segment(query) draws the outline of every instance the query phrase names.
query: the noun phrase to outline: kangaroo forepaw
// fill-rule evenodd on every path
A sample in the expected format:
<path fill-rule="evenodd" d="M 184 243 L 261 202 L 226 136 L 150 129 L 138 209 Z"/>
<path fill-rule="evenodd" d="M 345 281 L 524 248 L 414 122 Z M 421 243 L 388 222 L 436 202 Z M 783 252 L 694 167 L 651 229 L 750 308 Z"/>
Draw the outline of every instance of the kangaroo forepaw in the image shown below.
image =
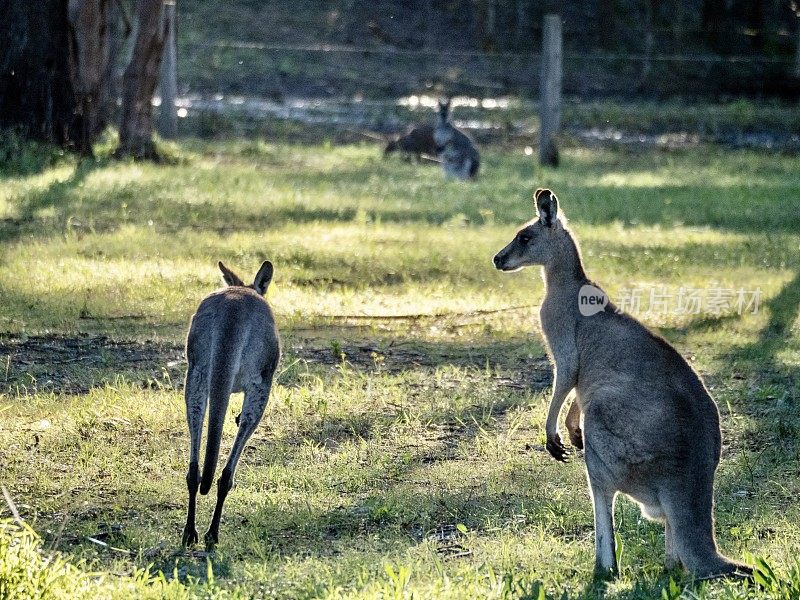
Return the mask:
<path fill-rule="evenodd" d="M 199 541 L 199 536 L 197 531 L 195 527 L 187 525 L 183 530 L 182 541 L 182 547 L 189 547 L 195 544 Z"/>
<path fill-rule="evenodd" d="M 553 458 L 561 462 L 566 462 L 571 453 L 564 445 L 559 434 L 556 433 L 555 436 L 549 436 L 546 443 L 546 448 Z"/>
<path fill-rule="evenodd" d="M 572 429 L 568 429 L 569 437 L 571 443 L 575 448 L 579 450 L 583 450 L 584 448 L 582 433 L 582 429 L 579 427 Z"/>

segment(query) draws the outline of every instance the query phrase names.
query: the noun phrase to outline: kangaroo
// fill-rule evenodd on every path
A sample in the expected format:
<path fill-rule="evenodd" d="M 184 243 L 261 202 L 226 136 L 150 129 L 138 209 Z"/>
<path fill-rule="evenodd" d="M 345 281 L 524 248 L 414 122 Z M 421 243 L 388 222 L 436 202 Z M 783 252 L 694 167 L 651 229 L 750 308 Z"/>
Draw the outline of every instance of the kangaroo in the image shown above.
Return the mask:
<path fill-rule="evenodd" d="M 434 140 L 434 126 L 429 124 L 414 127 L 405 134 L 397 137 L 388 141 L 384 151 L 384 158 L 396 151 L 415 157 L 418 162 L 422 159 L 422 155 L 426 155 L 435 157 L 437 154 L 436 144 Z"/>
<path fill-rule="evenodd" d="M 715 543 L 713 515 L 713 482 L 720 457 L 721 439 L 718 408 L 699 376 L 669 343 L 651 332 L 637 320 L 619 311 L 596 284 L 587 278 L 576 241 L 559 213 L 557 197 L 549 190 L 539 188 L 533 198 L 538 218 L 524 225 L 509 244 L 493 257 L 495 268 L 508 273 L 532 265 L 540 265 L 546 289 L 540 312 L 541 324 L 549 354 L 554 362 L 554 385 L 546 422 L 547 449 L 556 460 L 564 461 L 567 453 L 558 430 L 558 415 L 568 394 L 575 390 L 578 415 L 582 410 L 586 468 L 594 511 L 596 555 L 595 575 L 602 578 L 617 573 L 613 512 L 616 494 L 623 493 L 639 504 L 644 517 L 665 523 L 666 568 L 682 565 L 698 578 L 751 574 L 753 570 L 720 554 Z M 579 304 L 589 292 L 595 297 L 594 312 Z"/>
<path fill-rule="evenodd" d="M 185 396 L 188 426 L 191 440 L 189 466 L 186 478 L 189 496 L 188 515 L 182 538 L 184 547 L 198 542 L 198 534 L 195 527 L 196 493 L 207 494 L 211 487 L 219 455 L 224 421 L 231 392 L 244 391 L 244 401 L 241 414 L 236 418 L 238 430 L 225 467 L 217 484 L 217 499 L 210 527 L 205 536 L 206 546 L 210 548 L 218 544 L 220 520 L 226 496 L 233 487 L 235 471 L 245 445 L 261 419 L 267 404 L 275 371 L 280 358 L 280 341 L 271 309 L 263 297 L 271 281 L 274 270 L 271 262 L 265 260 L 251 285 L 247 285 L 220 261 L 218 266 L 228 287 L 208 295 L 200 304 L 191 321 L 186 346 L 188 365 L 185 387 Z M 204 418 L 209 406 L 208 431 L 202 477 L 199 468 L 199 454 Z"/>
<path fill-rule="evenodd" d="M 439 109 L 434 132 L 434 139 L 437 149 L 437 156 L 441 162 L 445 175 L 463 180 L 476 177 L 480 166 L 480 155 L 472 140 L 464 133 L 455 127 L 449 120 L 450 108 L 450 100 L 439 100 Z"/>

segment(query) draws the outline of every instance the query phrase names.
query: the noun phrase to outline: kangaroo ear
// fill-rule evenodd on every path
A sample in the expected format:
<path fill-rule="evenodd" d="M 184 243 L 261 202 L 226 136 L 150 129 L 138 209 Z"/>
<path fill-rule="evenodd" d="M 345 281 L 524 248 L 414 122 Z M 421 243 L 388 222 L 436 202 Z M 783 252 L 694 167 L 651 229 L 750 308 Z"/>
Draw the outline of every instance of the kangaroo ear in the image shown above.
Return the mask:
<path fill-rule="evenodd" d="M 272 279 L 274 272 L 273 264 L 269 261 L 264 261 L 261 267 L 255 277 L 253 285 L 256 290 L 259 294 L 264 295 Z"/>
<path fill-rule="evenodd" d="M 232 271 L 225 266 L 220 260 L 218 265 L 223 277 L 224 282 L 229 286 L 243 286 L 245 285 L 241 278 Z"/>
<path fill-rule="evenodd" d="M 558 218 L 558 202 L 557 197 L 553 194 L 551 190 L 539 188 L 534 194 L 534 201 L 539 218 L 544 225 L 551 228 L 556 222 Z"/>

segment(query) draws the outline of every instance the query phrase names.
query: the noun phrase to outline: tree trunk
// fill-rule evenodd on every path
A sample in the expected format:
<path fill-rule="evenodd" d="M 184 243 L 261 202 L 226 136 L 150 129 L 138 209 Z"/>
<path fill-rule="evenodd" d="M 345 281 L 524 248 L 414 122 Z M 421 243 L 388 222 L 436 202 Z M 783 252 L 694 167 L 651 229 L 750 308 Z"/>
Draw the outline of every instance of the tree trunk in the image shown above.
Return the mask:
<path fill-rule="evenodd" d="M 79 119 L 80 127 L 78 146 L 85 152 L 91 152 L 92 143 L 107 125 L 105 107 L 108 90 L 108 65 L 110 58 L 109 0 L 69 0 L 70 46 L 70 65 L 75 97 L 75 112 Z"/>
<path fill-rule="evenodd" d="M 117 99 L 121 95 L 122 66 L 127 63 L 125 55 L 126 42 L 132 33 L 131 19 L 126 6 L 122 0 L 111 0 L 108 15 L 109 41 L 109 59 L 106 65 L 106 72 L 104 76 L 107 82 L 103 99 L 103 119 L 107 122 L 117 121 Z"/>
<path fill-rule="evenodd" d="M 157 155 L 153 138 L 153 117 L 152 98 L 159 80 L 159 70 L 166 33 L 163 15 L 163 0 L 137 0 L 138 24 L 131 60 L 125 71 L 123 78 L 123 96 L 119 146 L 116 152 L 117 157 L 131 156 L 137 159 L 156 159 Z"/>
<path fill-rule="evenodd" d="M 67 12 L 67 0 L 0 0 L 0 18 L 5 33 L 0 37 L 0 128 L 13 130 L 25 138 L 57 143 L 84 152 L 86 140 L 80 135 L 83 130 L 80 115 L 75 112 L 76 104 L 68 53 L 70 32 Z"/>

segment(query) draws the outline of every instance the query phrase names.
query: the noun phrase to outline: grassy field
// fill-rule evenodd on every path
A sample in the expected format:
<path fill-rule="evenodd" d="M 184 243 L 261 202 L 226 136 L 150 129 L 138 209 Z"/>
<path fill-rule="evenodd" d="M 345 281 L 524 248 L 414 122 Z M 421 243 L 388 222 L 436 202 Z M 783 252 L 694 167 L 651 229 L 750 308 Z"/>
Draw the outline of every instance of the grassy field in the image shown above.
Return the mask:
<path fill-rule="evenodd" d="M 798 597 L 800 535 L 800 379 L 800 159 L 703 147 L 673 152 L 567 149 L 559 170 L 540 170 L 520 149 L 488 149 L 482 178 L 472 184 L 444 181 L 436 168 L 382 160 L 376 145 L 293 145 L 245 141 L 188 141 L 169 147 L 170 161 L 159 165 L 108 161 L 77 159 L 22 145 L 0 171 L 0 479 L 41 541 L 0 526 L 0 588 L 15 572 L 14 553 L 29 552 L 28 563 L 53 589 L 87 597 L 472 598 L 678 598 Z M 778 575 L 759 592 L 738 583 L 717 582 L 696 587 L 681 572 L 663 573 L 663 527 L 642 520 L 631 502 L 619 500 L 616 515 L 623 547 L 621 577 L 607 586 L 592 586 L 593 520 L 581 457 L 563 466 L 545 454 L 543 427 L 550 376 L 535 315 L 543 288 L 535 270 L 505 276 L 493 270 L 489 259 L 532 214 L 531 191 L 540 185 L 554 188 L 581 243 L 587 270 L 615 299 L 642 290 L 642 319 L 676 344 L 702 374 L 721 408 L 724 443 L 716 493 L 718 542 L 728 555 L 765 558 Z M 285 353 L 268 412 L 246 451 L 223 520 L 221 544 L 214 555 L 181 551 L 188 438 L 184 424 L 182 342 L 190 316 L 200 299 L 219 285 L 217 259 L 250 277 L 267 257 L 277 268 L 269 295 L 283 335 Z M 714 311 L 710 299 L 721 290 L 760 292 L 758 311 L 738 314 L 733 302 Z M 708 301 L 697 315 L 674 311 L 681 288 L 692 288 Z M 234 439 L 237 395 L 226 426 L 224 448 Z M 42 564 L 36 544 L 70 562 Z M 200 528 L 209 522 L 212 498 L 200 498 Z M 645 310 L 655 292 L 671 304 Z"/>

